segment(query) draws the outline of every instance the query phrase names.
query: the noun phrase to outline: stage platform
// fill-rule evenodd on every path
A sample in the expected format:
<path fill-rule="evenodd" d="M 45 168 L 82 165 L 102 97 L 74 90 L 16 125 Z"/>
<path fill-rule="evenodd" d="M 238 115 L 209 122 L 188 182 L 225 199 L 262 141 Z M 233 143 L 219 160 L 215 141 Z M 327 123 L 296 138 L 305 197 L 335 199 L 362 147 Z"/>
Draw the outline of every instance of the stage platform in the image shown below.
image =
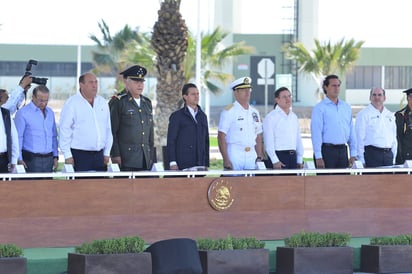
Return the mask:
<path fill-rule="evenodd" d="M 0 243 L 13 243 L 24 248 L 28 261 L 28 273 L 53 274 L 65 273 L 67 266 L 67 253 L 73 251 L 75 246 L 87 241 L 125 236 L 139 236 L 149 244 L 159 240 L 184 237 L 193 239 L 206 237 L 219 238 L 229 235 L 236 237 L 255 237 L 261 240 L 267 240 L 267 247 L 271 252 L 271 272 L 275 271 L 274 253 L 278 245 L 283 244 L 282 239 L 300 231 L 317 232 L 349 232 L 353 238 L 351 244 L 355 249 L 354 270 L 359 268 L 359 250 L 361 243 L 369 243 L 369 237 L 391 235 L 410 234 L 412 214 L 412 191 L 411 168 L 384 169 L 310 170 L 282 171 L 276 173 L 272 171 L 185 172 L 103 173 L 50 174 L 48 179 L 46 174 L 26 174 L 22 177 L 18 174 L 1 175 L 0 188 Z"/>
<path fill-rule="evenodd" d="M 67 272 L 67 254 L 70 252 L 74 252 L 74 248 L 70 247 L 61 247 L 57 248 L 32 248 L 24 249 L 24 255 L 28 260 L 28 274 L 62 274 Z M 360 267 L 360 248 L 362 244 L 369 244 L 369 238 L 365 237 L 360 238 L 352 238 L 349 245 L 354 248 L 354 273 L 359 274 L 363 272 L 358 272 Z M 265 248 L 269 249 L 270 253 L 269 257 L 270 273 L 275 274 L 276 268 L 275 269 L 276 261 L 275 262 L 276 254 L 276 247 L 285 245 L 282 240 L 277 240 L 273 241 L 265 241 Z"/>

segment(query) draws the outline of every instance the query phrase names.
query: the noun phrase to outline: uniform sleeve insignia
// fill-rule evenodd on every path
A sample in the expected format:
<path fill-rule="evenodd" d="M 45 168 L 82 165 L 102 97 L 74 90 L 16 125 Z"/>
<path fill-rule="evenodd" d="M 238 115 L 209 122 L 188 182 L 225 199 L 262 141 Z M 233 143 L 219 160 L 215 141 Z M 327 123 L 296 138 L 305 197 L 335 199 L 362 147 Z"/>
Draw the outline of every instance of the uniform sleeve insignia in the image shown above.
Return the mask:
<path fill-rule="evenodd" d="M 233 103 L 229 105 L 224 108 L 225 110 L 229 110 L 233 107 Z"/>

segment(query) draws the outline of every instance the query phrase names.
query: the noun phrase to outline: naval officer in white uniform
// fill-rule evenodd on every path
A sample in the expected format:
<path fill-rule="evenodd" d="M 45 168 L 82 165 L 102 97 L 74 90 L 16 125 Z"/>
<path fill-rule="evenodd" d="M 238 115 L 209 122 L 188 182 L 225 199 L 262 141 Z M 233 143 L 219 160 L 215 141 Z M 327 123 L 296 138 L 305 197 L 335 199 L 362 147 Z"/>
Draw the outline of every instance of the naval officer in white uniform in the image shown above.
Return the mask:
<path fill-rule="evenodd" d="M 248 170 L 256 168 L 256 161 L 263 161 L 262 128 L 262 122 L 258 111 L 249 104 L 251 93 L 251 79 L 248 77 L 243 77 L 232 82 L 230 86 L 233 91 L 236 101 L 228 106 L 221 112 L 218 129 L 218 141 L 219 149 L 222 155 L 223 161 L 224 170 Z"/>

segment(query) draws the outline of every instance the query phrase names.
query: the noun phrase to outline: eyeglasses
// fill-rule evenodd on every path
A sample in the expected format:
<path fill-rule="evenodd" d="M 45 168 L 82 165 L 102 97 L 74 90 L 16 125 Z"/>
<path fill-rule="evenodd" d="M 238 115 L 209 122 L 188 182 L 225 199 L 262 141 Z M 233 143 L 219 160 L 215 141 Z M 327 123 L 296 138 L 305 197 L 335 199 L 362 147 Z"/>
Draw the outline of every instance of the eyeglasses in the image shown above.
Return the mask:
<path fill-rule="evenodd" d="M 40 99 L 36 97 L 35 97 L 37 101 L 37 102 L 42 103 L 48 103 L 49 99 Z"/>

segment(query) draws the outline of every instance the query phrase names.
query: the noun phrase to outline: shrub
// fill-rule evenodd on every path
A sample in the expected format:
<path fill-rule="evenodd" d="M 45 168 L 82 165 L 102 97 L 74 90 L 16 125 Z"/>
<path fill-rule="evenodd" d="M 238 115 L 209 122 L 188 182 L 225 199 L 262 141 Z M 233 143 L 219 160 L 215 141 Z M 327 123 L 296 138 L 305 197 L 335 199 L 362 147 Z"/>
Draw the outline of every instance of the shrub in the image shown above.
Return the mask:
<path fill-rule="evenodd" d="M 85 254 L 112 254 L 135 253 L 139 253 L 143 252 L 145 248 L 145 244 L 144 240 L 136 236 L 134 237 L 125 237 L 109 239 L 99 240 L 95 240 L 91 242 L 83 243 L 82 245 L 75 248 L 76 253 Z"/>
<path fill-rule="evenodd" d="M 0 257 L 21 257 L 23 254 L 23 249 L 13 244 L 3 244 L 5 245 L 0 245 Z"/>
<path fill-rule="evenodd" d="M 351 237 L 349 233 L 323 233 L 325 234 L 314 232 L 306 232 L 302 231 L 301 233 L 294 234 L 290 237 L 285 239 L 285 246 L 288 247 L 335 247 L 348 246 Z"/>
<path fill-rule="evenodd" d="M 412 235 L 410 234 L 403 234 L 405 235 L 390 236 L 376 237 L 372 237 L 370 240 L 370 244 L 373 245 L 411 245 L 412 243 Z"/>
<path fill-rule="evenodd" d="M 199 250 L 224 250 L 245 249 L 257 249 L 264 248 L 265 244 L 263 241 L 258 240 L 254 237 L 237 238 L 229 236 L 225 238 L 214 239 L 208 238 L 200 238 L 196 240 L 197 246 Z"/>

